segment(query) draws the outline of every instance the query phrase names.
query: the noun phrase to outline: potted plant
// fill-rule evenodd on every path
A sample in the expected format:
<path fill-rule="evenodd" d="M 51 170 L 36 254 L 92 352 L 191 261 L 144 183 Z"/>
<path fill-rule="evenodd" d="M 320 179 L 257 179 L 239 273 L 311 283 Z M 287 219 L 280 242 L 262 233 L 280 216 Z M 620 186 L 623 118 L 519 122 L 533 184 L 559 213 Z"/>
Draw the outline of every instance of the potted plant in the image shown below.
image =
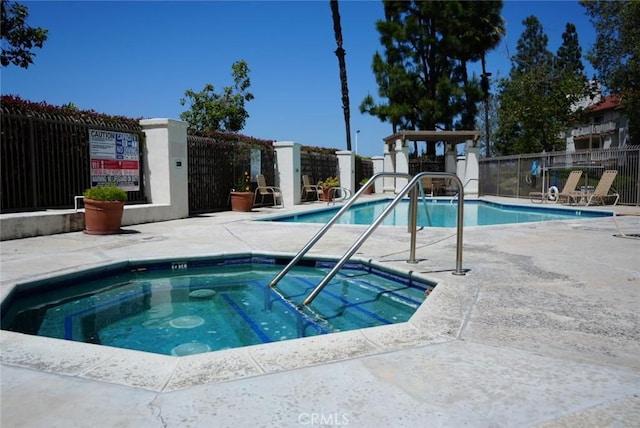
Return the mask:
<path fill-rule="evenodd" d="M 125 201 L 127 200 L 127 192 L 113 183 L 105 183 L 105 184 L 87 189 L 83 194 L 84 198 L 85 216 L 85 228 L 84 232 L 88 234 L 101 235 L 118 233 L 120 231 Z"/>
<path fill-rule="evenodd" d="M 330 189 L 340 187 L 340 183 L 338 177 L 330 176 L 325 179 L 318 182 L 317 185 L 322 189 L 322 193 L 321 200 L 326 201 L 335 196 L 335 194 L 330 195 Z"/>
<path fill-rule="evenodd" d="M 230 195 L 232 211 L 250 212 L 253 207 L 253 194 L 250 190 L 250 177 L 249 172 L 245 171 L 232 190 Z"/>
<path fill-rule="evenodd" d="M 364 186 L 370 179 L 370 177 L 364 177 L 360 182 L 360 187 L 364 187 Z M 369 186 L 365 192 L 365 194 L 371 194 L 373 191 L 373 186 Z"/>

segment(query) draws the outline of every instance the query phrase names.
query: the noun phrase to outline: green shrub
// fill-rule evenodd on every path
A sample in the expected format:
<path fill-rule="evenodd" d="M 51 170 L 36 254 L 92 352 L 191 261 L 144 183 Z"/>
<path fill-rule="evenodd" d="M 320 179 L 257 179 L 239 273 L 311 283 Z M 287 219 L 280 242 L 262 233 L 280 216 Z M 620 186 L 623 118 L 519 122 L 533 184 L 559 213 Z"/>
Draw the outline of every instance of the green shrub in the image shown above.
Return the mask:
<path fill-rule="evenodd" d="M 340 186 L 340 183 L 338 177 L 328 177 L 324 181 L 320 181 L 316 184 L 320 187 L 324 189 L 327 189 Z"/>
<path fill-rule="evenodd" d="M 99 186 L 87 189 L 83 194 L 86 199 L 90 199 L 100 201 L 114 201 L 125 202 L 127 199 L 127 194 L 124 190 L 112 183 L 107 183 Z"/>

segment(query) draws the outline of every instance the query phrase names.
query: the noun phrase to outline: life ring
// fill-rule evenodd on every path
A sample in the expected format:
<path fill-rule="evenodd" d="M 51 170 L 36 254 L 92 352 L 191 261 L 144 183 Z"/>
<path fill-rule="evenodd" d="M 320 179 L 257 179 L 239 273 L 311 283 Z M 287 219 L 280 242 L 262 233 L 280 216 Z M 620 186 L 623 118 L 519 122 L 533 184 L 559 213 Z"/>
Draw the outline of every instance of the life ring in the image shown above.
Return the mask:
<path fill-rule="evenodd" d="M 532 178 L 531 174 L 527 174 L 525 178 L 525 180 L 527 184 L 531 184 L 532 182 Z"/>
<path fill-rule="evenodd" d="M 557 187 L 555 186 L 551 186 L 549 189 L 548 193 L 549 195 L 549 200 L 554 201 L 558 198 L 558 194 L 559 192 Z"/>

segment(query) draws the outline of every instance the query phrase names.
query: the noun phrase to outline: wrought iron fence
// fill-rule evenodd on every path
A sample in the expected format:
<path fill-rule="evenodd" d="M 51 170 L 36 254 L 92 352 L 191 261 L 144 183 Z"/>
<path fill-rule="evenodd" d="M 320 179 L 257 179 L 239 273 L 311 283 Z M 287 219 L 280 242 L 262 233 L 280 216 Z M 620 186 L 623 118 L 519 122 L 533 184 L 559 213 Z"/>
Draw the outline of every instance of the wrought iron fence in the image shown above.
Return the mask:
<path fill-rule="evenodd" d="M 230 136 L 226 137 L 222 136 L 216 138 L 187 135 L 189 169 L 188 174 L 189 210 L 190 214 L 219 211 L 230 209 L 230 192 L 236 185 L 245 172 L 251 175 L 250 191 L 254 191 L 256 187 L 256 173 L 264 174 L 267 184 L 275 184 L 275 151 L 270 142 L 248 138 Z"/>
<path fill-rule="evenodd" d="M 315 152 L 311 151 L 301 151 L 301 175 L 307 175 L 309 178 L 311 183 L 315 183 L 326 180 L 329 177 L 335 177 L 339 175 L 339 171 L 337 157 L 335 154 Z"/>
<path fill-rule="evenodd" d="M 106 126 L 103 120 L 87 118 L 84 122 L 75 117 L 62 114 L 16 114 L 3 108 L 0 117 L 1 124 L 0 153 L 1 183 L 1 199 L 0 212 L 4 213 L 50 209 L 66 209 L 74 207 L 74 196 L 81 195 L 86 188 L 91 187 L 91 171 L 89 147 L 89 129 L 132 133 L 138 135 L 140 146 L 140 165 L 144 164 L 143 150 L 144 142 L 144 134 L 140 128 L 132 128 L 123 124 L 114 123 Z M 144 183 L 140 182 L 140 191 L 127 192 L 129 203 L 145 203 Z"/>
<path fill-rule="evenodd" d="M 562 188 L 571 170 L 582 170 L 583 174 L 579 186 L 595 186 L 604 170 L 613 169 L 619 171 L 612 187 L 620 194 L 619 204 L 640 206 L 640 146 L 626 146 L 620 148 L 616 148 L 535 154 L 518 155 L 484 159 L 479 160 L 480 194 L 521 198 L 527 198 L 531 191 L 545 191 L 551 186 Z M 539 167 L 539 175 L 532 174 L 531 168 L 536 160 Z"/>

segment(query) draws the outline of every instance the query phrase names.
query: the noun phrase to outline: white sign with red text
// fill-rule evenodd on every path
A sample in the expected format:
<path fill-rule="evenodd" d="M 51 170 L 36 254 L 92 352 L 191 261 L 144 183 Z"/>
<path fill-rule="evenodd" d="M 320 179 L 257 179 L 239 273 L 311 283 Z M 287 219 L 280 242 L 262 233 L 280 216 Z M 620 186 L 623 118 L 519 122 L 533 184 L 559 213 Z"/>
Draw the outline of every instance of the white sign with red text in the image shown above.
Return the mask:
<path fill-rule="evenodd" d="M 112 182 L 127 191 L 140 191 L 140 175 L 139 146 L 138 135 L 121 132 L 89 129 L 91 173 L 91 182 L 93 187 L 109 182 Z"/>

